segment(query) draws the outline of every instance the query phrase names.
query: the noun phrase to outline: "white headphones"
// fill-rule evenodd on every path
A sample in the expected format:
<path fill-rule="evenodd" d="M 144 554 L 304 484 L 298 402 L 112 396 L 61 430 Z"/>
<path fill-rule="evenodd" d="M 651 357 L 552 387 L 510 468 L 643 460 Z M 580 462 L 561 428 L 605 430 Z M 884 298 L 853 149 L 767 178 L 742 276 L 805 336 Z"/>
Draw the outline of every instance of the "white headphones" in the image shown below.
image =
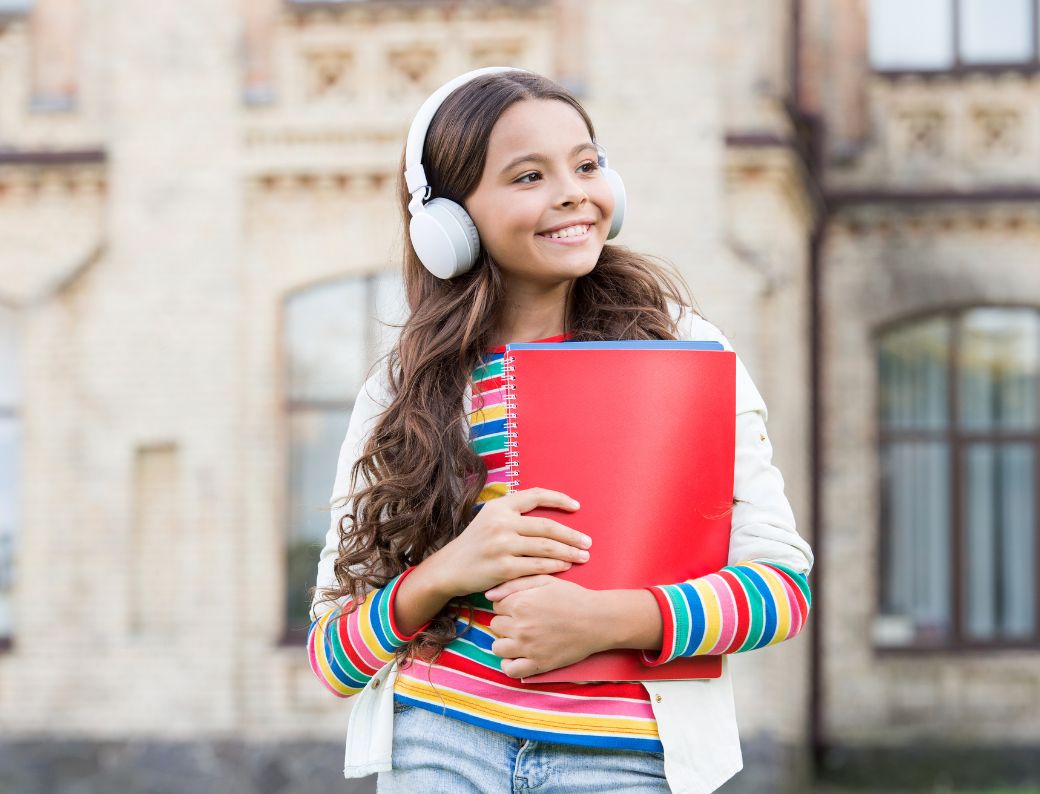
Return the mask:
<path fill-rule="evenodd" d="M 462 205 L 442 197 L 430 198 L 432 190 L 428 183 L 421 159 L 429 124 L 443 100 L 457 87 L 480 75 L 508 71 L 529 71 L 514 67 L 486 67 L 467 72 L 445 83 L 425 100 L 412 123 L 407 138 L 404 176 L 411 199 L 408 206 L 410 213 L 409 236 L 418 258 L 429 271 L 441 279 L 449 279 L 471 270 L 480 249 L 479 236 L 475 225 Z M 606 150 L 596 142 L 598 164 L 614 196 L 614 209 L 608 239 L 614 238 L 620 231 L 625 211 L 626 195 L 621 177 L 608 166 Z"/>

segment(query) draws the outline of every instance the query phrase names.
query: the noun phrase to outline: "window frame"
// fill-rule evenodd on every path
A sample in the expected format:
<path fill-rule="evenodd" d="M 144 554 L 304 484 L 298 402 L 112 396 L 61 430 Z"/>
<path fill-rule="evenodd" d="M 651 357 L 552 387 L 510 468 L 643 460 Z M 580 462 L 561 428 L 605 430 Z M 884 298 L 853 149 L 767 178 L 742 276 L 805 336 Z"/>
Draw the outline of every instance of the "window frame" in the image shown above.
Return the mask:
<path fill-rule="evenodd" d="M 869 43 L 867 50 L 867 63 L 870 73 L 882 77 L 894 79 L 904 77 L 962 76 L 967 74 L 1013 72 L 1029 74 L 1040 72 L 1040 0 L 1030 0 L 1032 13 L 1032 60 L 987 63 L 967 62 L 963 60 L 961 52 L 962 43 L 961 38 L 961 0 L 946 0 L 951 6 L 951 30 L 953 62 L 951 66 L 936 68 L 876 68 L 870 60 Z M 867 36 L 869 41 L 870 32 L 868 24 Z"/>
<path fill-rule="evenodd" d="M 872 626 L 884 616 L 883 607 L 887 596 L 885 561 L 893 539 L 886 513 L 880 464 L 886 442 L 943 440 L 948 445 L 950 538 L 951 544 L 948 599 L 951 629 L 946 642 L 922 642 L 916 639 L 905 644 L 881 643 L 873 635 L 870 642 L 876 655 L 972 653 L 982 651 L 1037 649 L 1040 645 L 1040 424 L 1032 430 L 973 430 L 960 427 L 958 396 L 960 379 L 959 362 L 963 314 L 978 309 L 1030 310 L 1040 315 L 1040 306 L 1030 303 L 965 303 L 938 309 L 928 309 L 906 315 L 877 327 L 872 334 L 872 362 L 876 378 L 874 422 L 875 426 L 877 475 L 874 479 L 874 502 L 878 507 L 875 528 L 878 543 L 875 564 L 877 586 L 871 619 Z M 994 640 L 973 639 L 965 635 L 964 625 L 967 603 L 967 581 L 963 571 L 964 553 L 968 540 L 964 512 L 965 476 L 964 469 L 965 449 L 972 444 L 988 442 L 997 445 L 1003 442 L 1029 443 L 1033 449 L 1034 589 L 1034 635 L 1023 639 L 998 638 Z M 947 390 L 947 423 L 945 428 L 936 430 L 886 429 L 883 424 L 880 374 L 877 365 L 881 339 L 890 331 L 938 317 L 944 317 L 949 324 Z"/>
<path fill-rule="evenodd" d="M 293 519 L 290 489 L 290 453 L 291 423 L 293 412 L 300 410 L 340 410 L 352 412 L 358 393 L 345 396 L 342 400 L 300 399 L 292 397 L 288 377 L 290 356 L 287 341 L 287 307 L 294 297 L 324 287 L 333 287 L 348 281 L 362 281 L 367 316 L 362 331 L 362 345 L 366 359 L 366 370 L 370 373 L 381 351 L 379 346 L 380 322 L 378 300 L 380 279 L 399 275 L 397 270 L 385 269 L 351 274 L 338 274 L 334 277 L 301 285 L 282 296 L 277 330 L 278 364 L 280 395 L 281 448 L 284 473 L 280 487 L 282 503 L 280 513 L 282 517 L 280 535 L 283 545 L 279 558 L 285 584 L 279 602 L 282 606 L 279 616 L 281 635 L 277 645 L 298 647 L 306 644 L 309 628 L 294 628 L 289 625 L 286 609 L 286 589 L 293 584 L 288 581 L 289 539 L 288 529 Z M 321 542 L 314 555 L 314 566 L 316 571 Z M 329 473 L 329 485 L 335 474 L 334 470 Z"/>

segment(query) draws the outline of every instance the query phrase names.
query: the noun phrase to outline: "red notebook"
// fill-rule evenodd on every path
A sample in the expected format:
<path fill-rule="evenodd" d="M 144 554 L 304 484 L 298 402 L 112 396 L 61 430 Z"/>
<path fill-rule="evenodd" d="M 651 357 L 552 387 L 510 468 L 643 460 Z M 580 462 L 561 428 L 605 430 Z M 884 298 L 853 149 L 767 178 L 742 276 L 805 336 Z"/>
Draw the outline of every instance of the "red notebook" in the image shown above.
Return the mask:
<path fill-rule="evenodd" d="M 716 342 L 653 341 L 526 343 L 507 344 L 504 356 L 510 492 L 539 486 L 564 492 L 582 503 L 576 512 L 538 506 L 525 515 L 550 517 L 593 537 L 590 560 L 555 575 L 592 589 L 640 588 L 648 585 L 671 584 L 717 571 L 728 563 L 734 464 L 735 420 L 735 355 Z M 611 649 L 565 667 L 521 679 L 525 683 L 718 678 L 721 674 L 721 655 L 684 657 L 656 667 L 644 665 L 636 649 Z"/>

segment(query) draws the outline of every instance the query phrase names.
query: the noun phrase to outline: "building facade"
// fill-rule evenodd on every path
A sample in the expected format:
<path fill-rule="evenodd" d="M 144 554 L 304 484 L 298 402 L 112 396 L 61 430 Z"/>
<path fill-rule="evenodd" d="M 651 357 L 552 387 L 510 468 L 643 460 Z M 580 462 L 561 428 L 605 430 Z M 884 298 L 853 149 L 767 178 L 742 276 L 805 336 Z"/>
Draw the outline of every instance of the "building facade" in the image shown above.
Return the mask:
<path fill-rule="evenodd" d="M 814 124 L 827 215 L 815 252 L 819 307 L 819 537 L 823 584 L 819 580 L 817 733 L 830 749 L 831 766 L 858 770 L 862 777 L 897 764 L 916 767 L 919 779 L 978 780 L 1000 766 L 1016 779 L 1040 778 L 1040 622 L 1038 517 L 1040 370 L 1040 81 L 1040 18 L 1036 2 L 930 2 L 914 4 L 873 1 L 802 4 L 801 110 Z"/>
<path fill-rule="evenodd" d="M 929 0 L 919 19 L 883 0 L 653 0 L 507 0 L 230 1 L 8 0 L 0 8 L 0 468 L 0 730 L 13 740 L 0 750 L 0 768 L 27 791 L 42 758 L 52 773 L 111 780 L 193 780 L 201 791 L 234 777 L 244 790 L 374 790 L 373 780 L 343 781 L 339 773 L 350 702 L 331 697 L 313 677 L 303 652 L 304 609 L 326 525 L 336 458 L 357 390 L 403 318 L 398 269 L 403 235 L 394 188 L 408 123 L 425 97 L 448 78 L 483 65 L 517 65 L 555 78 L 579 95 L 629 192 L 623 244 L 667 259 L 689 282 L 699 310 L 730 337 L 767 402 L 775 455 L 802 534 L 817 551 L 810 624 L 795 640 L 731 658 L 745 766 L 725 791 L 807 791 L 815 777 L 851 775 L 890 758 L 894 777 L 917 745 L 932 746 L 944 770 L 970 751 L 1006 764 L 1040 745 L 1037 544 L 1040 161 L 1036 3 L 1028 0 L 981 17 L 970 1 Z"/>

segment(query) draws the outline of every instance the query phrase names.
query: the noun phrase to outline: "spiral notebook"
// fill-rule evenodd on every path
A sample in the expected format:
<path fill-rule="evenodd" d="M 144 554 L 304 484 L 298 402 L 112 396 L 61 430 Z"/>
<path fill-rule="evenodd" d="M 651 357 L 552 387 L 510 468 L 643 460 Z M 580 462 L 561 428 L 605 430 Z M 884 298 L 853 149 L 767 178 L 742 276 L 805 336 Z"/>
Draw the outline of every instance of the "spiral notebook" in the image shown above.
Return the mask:
<path fill-rule="evenodd" d="M 582 503 L 576 512 L 538 506 L 525 515 L 549 517 L 593 537 L 590 560 L 555 575 L 593 589 L 638 588 L 650 585 L 676 583 L 722 569 L 728 560 L 734 465 L 735 419 L 735 354 L 715 341 L 654 340 L 606 342 L 508 343 L 503 358 L 508 441 L 509 492 L 540 486 L 566 493 Z M 717 655 L 682 657 L 655 668 L 644 664 L 637 649 L 611 649 L 565 667 L 521 679 L 524 683 L 657 680 L 720 677 L 722 659 Z"/>

